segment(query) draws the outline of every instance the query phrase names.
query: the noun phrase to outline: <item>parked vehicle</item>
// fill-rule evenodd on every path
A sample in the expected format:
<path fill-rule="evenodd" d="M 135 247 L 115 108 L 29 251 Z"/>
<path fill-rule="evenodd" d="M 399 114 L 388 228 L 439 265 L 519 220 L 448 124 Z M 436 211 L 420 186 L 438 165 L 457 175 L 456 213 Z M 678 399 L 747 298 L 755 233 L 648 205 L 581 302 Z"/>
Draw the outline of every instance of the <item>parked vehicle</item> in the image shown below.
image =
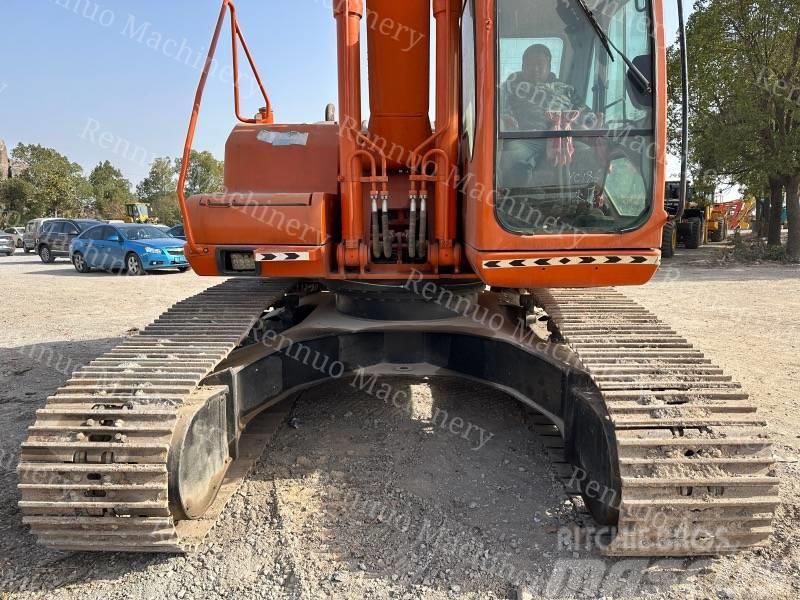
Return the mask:
<path fill-rule="evenodd" d="M 52 218 L 40 218 L 32 220 L 27 223 L 23 237 L 23 249 L 26 254 L 36 250 L 41 227 L 46 223 L 53 220 Z"/>
<path fill-rule="evenodd" d="M 15 252 L 17 247 L 16 245 L 16 241 L 11 234 L 4 233 L 0 233 L 0 254 L 3 254 L 7 256 L 12 256 Z"/>
<path fill-rule="evenodd" d="M 150 224 L 158 224 L 159 220 L 155 217 L 151 216 L 150 211 L 150 204 L 137 202 L 126 204 L 126 211 L 128 216 L 126 220 L 127 223 Z"/>
<path fill-rule="evenodd" d="M 15 242 L 15 248 L 23 248 L 23 236 L 26 228 L 20 227 L 10 227 L 5 229 L 3 233 L 6 234 L 11 235 Z"/>
<path fill-rule="evenodd" d="M 168 232 L 170 236 L 184 240 L 185 240 L 185 234 L 184 227 L 182 224 L 171 228 Z"/>
<path fill-rule="evenodd" d="M 80 273 L 87 273 L 94 269 L 110 270 L 118 268 L 125 269 L 129 275 L 144 275 L 148 271 L 174 268 L 183 273 L 190 268 L 185 256 L 183 245 L 174 238 L 152 225 L 140 224 L 124 224 L 122 225 L 100 225 L 87 230 L 73 240 L 70 250 L 70 255 L 75 269 Z"/>
<path fill-rule="evenodd" d="M 100 221 L 83 219 L 53 219 L 42 225 L 36 244 L 36 250 L 43 263 L 53 263 L 57 257 L 70 257 L 70 244 L 80 233 L 100 224 Z"/>
<path fill-rule="evenodd" d="M 664 206 L 670 218 L 663 227 L 662 244 L 662 258 L 672 258 L 679 242 L 689 249 L 697 249 L 703 245 L 723 235 L 727 238 L 726 223 L 724 216 L 713 214 L 713 195 L 703 194 L 692 185 L 688 183 L 687 192 L 687 203 L 681 220 L 677 223 L 674 219 L 679 209 L 680 181 L 667 181 L 665 187 L 665 195 Z"/>

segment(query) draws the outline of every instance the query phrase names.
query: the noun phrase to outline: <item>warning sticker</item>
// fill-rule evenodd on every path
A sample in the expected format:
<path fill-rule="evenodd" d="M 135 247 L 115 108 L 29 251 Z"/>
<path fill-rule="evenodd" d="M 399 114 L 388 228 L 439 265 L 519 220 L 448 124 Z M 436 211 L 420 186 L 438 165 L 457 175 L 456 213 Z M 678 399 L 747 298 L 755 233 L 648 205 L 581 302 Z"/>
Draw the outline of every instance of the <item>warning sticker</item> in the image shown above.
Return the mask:
<path fill-rule="evenodd" d="M 257 136 L 257 140 L 276 146 L 282 146 L 299 145 L 303 146 L 307 145 L 309 134 L 308 132 L 301 132 L 295 131 L 283 132 L 268 130 L 261 130 Z"/>

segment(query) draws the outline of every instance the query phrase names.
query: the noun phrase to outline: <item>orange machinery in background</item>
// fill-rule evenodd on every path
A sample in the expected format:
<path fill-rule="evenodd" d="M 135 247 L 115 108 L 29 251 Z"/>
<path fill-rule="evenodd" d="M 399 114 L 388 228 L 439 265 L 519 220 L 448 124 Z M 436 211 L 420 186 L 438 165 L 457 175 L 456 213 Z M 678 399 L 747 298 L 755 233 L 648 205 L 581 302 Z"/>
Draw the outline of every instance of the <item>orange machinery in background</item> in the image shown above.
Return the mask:
<path fill-rule="evenodd" d="M 725 240 L 728 231 L 732 231 L 747 230 L 751 228 L 753 215 L 756 205 L 756 200 L 738 200 L 715 204 L 713 208 L 713 214 L 725 220 L 725 234 L 720 236 L 719 241 Z"/>

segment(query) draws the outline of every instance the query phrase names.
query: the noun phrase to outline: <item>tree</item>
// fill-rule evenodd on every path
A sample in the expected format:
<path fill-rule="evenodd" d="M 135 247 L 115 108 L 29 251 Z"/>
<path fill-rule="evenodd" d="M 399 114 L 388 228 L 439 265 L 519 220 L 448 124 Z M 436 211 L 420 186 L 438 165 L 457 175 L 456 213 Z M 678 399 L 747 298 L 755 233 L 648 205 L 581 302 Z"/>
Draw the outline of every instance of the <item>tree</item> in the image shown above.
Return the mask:
<path fill-rule="evenodd" d="M 32 187 L 30 183 L 21 178 L 4 179 L 0 184 L 0 224 L 4 228 L 8 226 L 12 226 L 22 224 L 35 217 L 36 213 L 32 212 L 28 204 L 28 198 L 32 197 Z"/>
<path fill-rule="evenodd" d="M 19 144 L 12 152 L 13 158 L 28 166 L 19 177 L 10 181 L 14 182 L 19 179 L 23 183 L 11 183 L 11 188 L 5 187 L 5 195 L 11 194 L 18 206 L 19 212 L 30 218 L 45 216 L 81 216 L 91 204 L 91 194 L 90 187 L 83 175 L 82 167 L 56 151 L 39 145 L 27 145 Z M 24 200 L 19 196 L 25 194 Z"/>
<path fill-rule="evenodd" d="M 768 240 L 771 245 L 781 245 L 780 214 L 782 210 L 784 188 L 788 193 L 790 225 L 787 253 L 792 259 L 800 259 L 800 96 L 800 0 L 698 0 L 687 27 L 691 81 L 690 126 L 691 133 L 690 158 L 693 172 L 713 173 L 715 177 L 766 189 L 771 200 Z M 673 48 L 670 57 L 671 82 L 676 83 L 677 54 Z M 675 103 L 677 86 L 672 85 L 672 99 Z"/>
<path fill-rule="evenodd" d="M 124 219 L 127 213 L 125 205 L 133 200 L 130 183 L 123 175 L 120 170 L 115 167 L 107 160 L 98 164 L 93 170 L 88 178 L 95 204 L 95 209 L 99 215 L 109 219 Z"/>
<path fill-rule="evenodd" d="M 159 219 L 161 223 L 173 224 L 181 221 L 180 210 L 178 206 L 176 191 L 177 187 L 176 168 L 174 161 L 169 157 L 156 158 L 151 166 L 148 176 L 137 185 L 137 196 L 139 200 L 150 205 L 152 214 Z"/>
<path fill-rule="evenodd" d="M 193 195 L 207 193 L 223 192 L 224 180 L 224 162 L 216 160 L 210 152 L 206 151 L 197 151 L 193 150 L 190 155 L 189 168 L 186 183 L 186 193 L 187 197 Z M 179 172 L 182 163 L 181 159 L 176 159 L 176 168 Z"/>
<path fill-rule="evenodd" d="M 176 168 L 171 158 L 164 157 L 155 159 L 151 166 L 148 176 L 138 184 L 136 192 L 139 199 L 144 202 L 150 202 L 159 197 L 175 192 L 177 187 Z"/>
<path fill-rule="evenodd" d="M 182 219 L 177 197 L 177 177 L 181 167 L 182 159 L 158 158 L 152 164 L 149 174 L 137 187 L 137 196 L 143 202 L 150 204 L 154 215 L 163 223 L 179 223 Z M 215 159 L 209 151 L 192 151 L 185 189 L 187 197 L 198 194 L 223 191 L 224 163 Z"/>
<path fill-rule="evenodd" d="M 150 203 L 153 215 L 157 217 L 162 224 L 175 225 L 183 221 L 182 215 L 178 201 L 177 193 L 173 191 L 171 193 L 157 197 Z"/>

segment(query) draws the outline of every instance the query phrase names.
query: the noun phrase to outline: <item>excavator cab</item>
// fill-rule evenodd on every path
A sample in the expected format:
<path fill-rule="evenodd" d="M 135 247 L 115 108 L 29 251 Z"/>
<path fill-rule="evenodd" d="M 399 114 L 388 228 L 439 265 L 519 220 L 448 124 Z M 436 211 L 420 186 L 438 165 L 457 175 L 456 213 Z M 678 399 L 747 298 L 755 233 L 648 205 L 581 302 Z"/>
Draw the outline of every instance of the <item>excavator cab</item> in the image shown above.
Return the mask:
<path fill-rule="evenodd" d="M 652 276 L 659 262 L 660 230 L 666 217 L 658 190 L 663 186 L 664 130 L 656 126 L 664 118 L 664 40 L 657 26 L 655 2 L 640 1 L 594 1 L 590 11 L 584 2 L 500 0 L 490 4 L 470 1 L 464 3 L 462 19 L 462 162 L 471 193 L 478 187 L 488 190 L 479 201 L 465 202 L 465 242 L 468 258 L 483 280 L 493 285 L 519 285 L 532 281 L 549 287 L 642 284 Z M 492 22 L 491 35 L 475 35 L 476 23 Z"/>
<path fill-rule="evenodd" d="M 233 276 L 227 282 L 179 303 L 151 325 L 78 373 L 49 400 L 21 453 L 22 509 L 40 541 L 55 548 L 183 552 L 200 542 L 220 507 L 260 452 L 244 428 L 261 414 L 279 424 L 278 406 L 311 386 L 348 377 L 361 390 L 392 386 L 377 377 L 448 375 L 483 382 L 517 398 L 558 438 L 571 489 L 580 492 L 596 523 L 616 528 L 606 553 L 633 556 L 684 556 L 732 551 L 765 542 L 778 499 L 770 443 L 742 389 L 657 317 L 611 286 L 643 284 L 657 271 L 665 222 L 666 66 L 662 0 L 592 0 L 505 0 L 335 0 L 340 113 L 317 123 L 280 124 L 249 51 L 232 0 L 223 0 L 190 122 L 177 191 L 186 230 L 185 254 L 197 274 Z M 185 197 L 184 188 L 205 84 L 228 12 L 231 24 L 236 124 L 226 144 L 224 192 Z M 239 105 L 239 57 L 244 52 L 265 102 L 253 118 Z M 367 31 L 369 119 L 362 119 L 361 28 Z M 41 472 L 69 482 L 65 488 L 41 485 Z M 435 82 L 435 119 L 430 118 L 430 80 Z"/>

